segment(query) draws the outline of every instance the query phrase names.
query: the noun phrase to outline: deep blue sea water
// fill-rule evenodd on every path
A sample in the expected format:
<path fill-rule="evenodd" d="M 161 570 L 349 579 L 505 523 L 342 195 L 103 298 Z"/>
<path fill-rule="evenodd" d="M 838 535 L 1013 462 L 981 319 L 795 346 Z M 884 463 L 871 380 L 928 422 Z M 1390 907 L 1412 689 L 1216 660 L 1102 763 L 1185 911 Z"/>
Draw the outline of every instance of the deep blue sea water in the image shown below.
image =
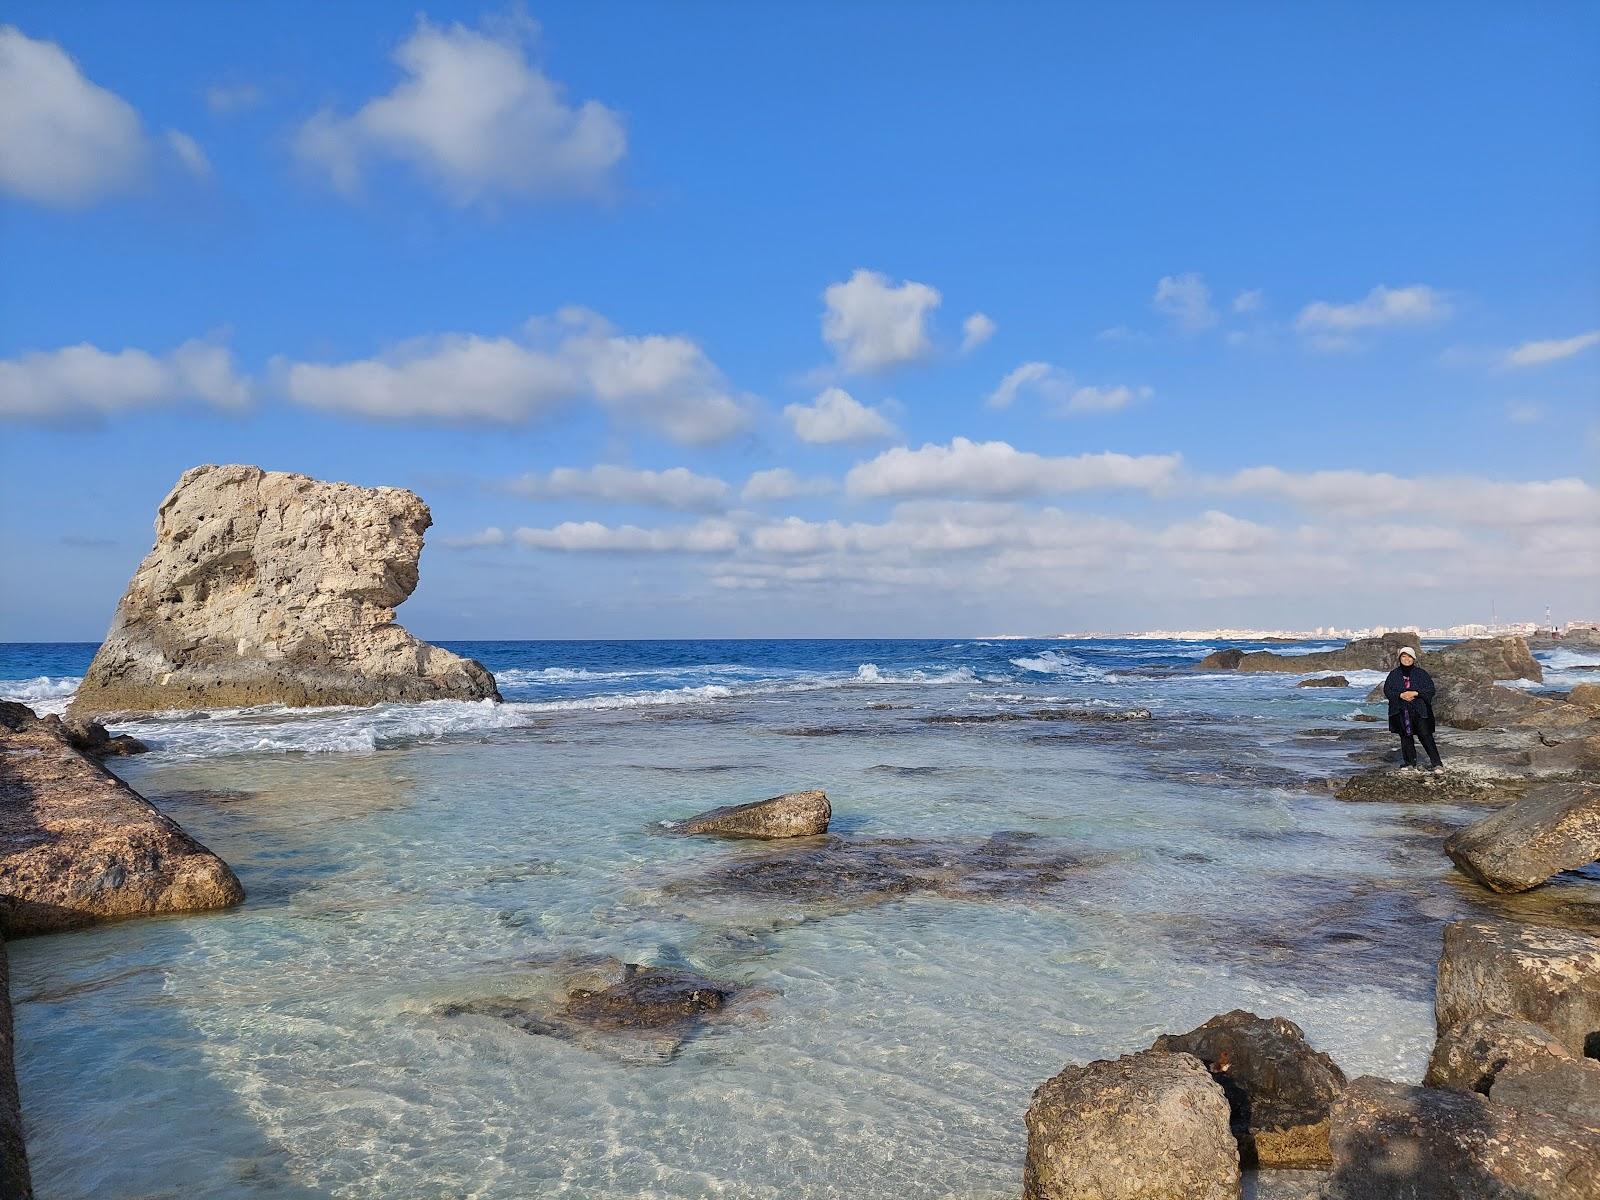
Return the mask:
<path fill-rule="evenodd" d="M 1028 1094 L 1067 1062 L 1123 1053 L 1236 1006 L 1292 1018 L 1349 1072 L 1419 1078 L 1432 1040 L 1432 981 L 1440 925 L 1484 902 L 1454 884 L 1434 833 L 1392 806 L 1342 805 L 1304 782 L 1351 770 L 1350 721 L 1377 675 L 1355 673 L 1348 689 L 1295 689 L 1296 679 L 1196 671 L 1210 645 L 1173 641 L 922 640 L 447 643 L 494 670 L 507 702 L 169 714 L 121 725 L 154 748 L 113 768 L 237 869 L 250 899 L 229 913 L 130 922 L 11 944 L 20 1079 L 40 1200 L 121 1197 L 1009 1197 L 1018 1194 Z M 1054 886 L 969 896 L 919 894 L 865 907 L 782 893 L 732 895 L 703 886 L 718 871 L 770 849 L 660 835 L 662 820 L 810 786 L 827 790 L 843 837 L 927 839 L 958 849 L 1006 832 L 1085 862 Z M 497 1019 L 441 1015 L 464 1000 L 548 992 L 553 961 L 591 955 L 696 970 L 768 995 L 750 1018 L 712 1026 L 665 1058 L 531 1034 Z M 95 647 L 0 645 L 0 695 L 60 712 Z M 1150 721 L 1015 720 L 956 724 L 929 718 L 1148 707 Z M 1293 1195 L 1293 1180 L 1270 1179 L 1262 1195 Z M 1554 687 L 1593 676 L 1552 669 Z"/>

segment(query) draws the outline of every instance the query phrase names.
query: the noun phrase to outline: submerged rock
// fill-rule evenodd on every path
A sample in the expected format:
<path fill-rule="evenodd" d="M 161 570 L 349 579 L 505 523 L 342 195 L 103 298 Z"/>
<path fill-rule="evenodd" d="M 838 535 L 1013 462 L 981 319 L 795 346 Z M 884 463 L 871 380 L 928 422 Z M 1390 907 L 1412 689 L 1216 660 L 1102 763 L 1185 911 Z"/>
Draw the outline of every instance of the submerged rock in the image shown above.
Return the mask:
<path fill-rule="evenodd" d="M 0 940 L 0 1196 L 8 1200 L 32 1200 L 33 1193 L 24 1137 L 24 1128 L 14 1062 L 13 1012 L 9 986 L 9 963 L 4 943 Z"/>
<path fill-rule="evenodd" d="M 1600 860 L 1600 784 L 1543 785 L 1496 814 L 1453 834 L 1445 843 L 1445 850 L 1458 868 L 1496 892 L 1521 892 L 1538 886 L 1556 874 Z"/>
<path fill-rule="evenodd" d="M 1036 1090 L 1026 1114 L 1028 1141 L 1024 1170 L 1024 1200 L 1235 1200 L 1240 1188 L 1239 1152 L 1229 1127 L 1229 1102 L 1202 1062 L 1188 1054 L 1147 1051 L 1113 1060 L 1098 1060 L 1083 1066 L 1069 1066 Z"/>
<path fill-rule="evenodd" d="M 761 801 L 717 808 L 683 820 L 663 822 L 662 827 L 670 832 L 691 835 L 705 834 L 760 839 L 776 839 L 817 835 L 827 832 L 832 813 L 829 801 L 824 791 L 813 790 L 785 794 Z"/>
<path fill-rule="evenodd" d="M 121 917 L 224 908 L 239 903 L 245 895 L 231 868 L 106 769 L 69 745 L 58 725 L 35 719 L 19 728 L 0 727 L 0 901 L 4 902 L 6 935 L 12 937 L 63 930 Z"/>
<path fill-rule="evenodd" d="M 1600 1054 L 1600 937 L 1573 930 L 1500 921 L 1459 921 L 1446 926 L 1436 988 L 1436 1020 L 1440 1032 L 1477 1015 L 1493 1013 L 1522 1017 L 1550 1032 L 1572 1055 Z"/>
<path fill-rule="evenodd" d="M 1300 688 L 1347 688 L 1351 686 L 1348 679 L 1342 675 L 1332 675 L 1324 677 L 1309 679 L 1298 682 L 1296 686 Z"/>
<path fill-rule="evenodd" d="M 1262 1018 L 1240 1009 L 1215 1017 L 1186 1034 L 1161 1036 L 1151 1048 L 1156 1051 L 1189 1053 L 1204 1063 L 1229 1100 L 1232 1128 L 1244 1166 L 1306 1168 L 1332 1165 L 1328 1139 L 1331 1104 L 1345 1083 L 1345 1075 L 1327 1054 L 1312 1049 L 1299 1026 L 1283 1018 Z"/>
<path fill-rule="evenodd" d="M 973 714 L 939 714 L 923 718 L 927 723 L 954 724 L 998 723 L 1026 721 L 1062 721 L 1107 722 L 1143 721 L 1152 719 L 1152 712 L 1146 708 L 1115 709 L 1068 708 L 1064 709 L 1039 709 L 1028 711 L 1009 711 Z"/>
<path fill-rule="evenodd" d="M 1334 1159 L 1333 1194 L 1345 1200 L 1563 1200 L 1600 1200 L 1600 1144 L 1589 1129 L 1561 1118 L 1493 1103 L 1476 1093 L 1412 1087 L 1364 1075 L 1351 1083 L 1334 1104 L 1330 1137 Z"/>
<path fill-rule="evenodd" d="M 133 575 L 109 630 L 69 708 L 74 716 L 112 711 L 143 711 L 261 705 L 369 705 L 377 702 L 499 698 L 493 676 L 479 664 L 418 640 L 395 622 L 394 611 L 418 585 L 418 561 L 431 514 L 415 493 L 394 487 L 366 488 L 244 466 L 199 466 L 186 472 L 158 509 L 155 545 Z"/>
<path fill-rule="evenodd" d="M 1494 1102 L 1522 1109 L 1546 1113 L 1576 1122 L 1595 1132 L 1600 1148 L 1600 1061 L 1590 1058 L 1545 1055 L 1531 1060 L 1510 1064 L 1500 1072 L 1488 1095 Z"/>
<path fill-rule="evenodd" d="M 1487 1095 L 1500 1072 L 1510 1065 L 1549 1057 L 1564 1058 L 1571 1056 L 1561 1042 L 1545 1029 L 1527 1020 L 1494 1012 L 1482 1012 L 1452 1026 L 1439 1033 L 1423 1082 L 1425 1086 L 1476 1092 Z"/>
<path fill-rule="evenodd" d="M 1515 778 L 1445 769 L 1432 771 L 1389 767 L 1361 772 L 1341 782 L 1333 793 L 1338 800 L 1357 803 L 1501 804 L 1521 798 L 1527 787 L 1527 781 Z"/>

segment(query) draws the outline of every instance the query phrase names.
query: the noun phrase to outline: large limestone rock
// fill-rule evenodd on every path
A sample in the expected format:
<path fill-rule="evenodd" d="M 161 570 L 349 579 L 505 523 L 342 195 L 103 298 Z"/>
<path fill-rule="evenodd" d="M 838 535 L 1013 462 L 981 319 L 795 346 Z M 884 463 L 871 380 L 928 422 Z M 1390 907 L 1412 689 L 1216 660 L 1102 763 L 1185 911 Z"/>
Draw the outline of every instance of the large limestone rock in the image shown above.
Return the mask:
<path fill-rule="evenodd" d="M 1436 678 L 1437 692 L 1433 705 L 1434 714 L 1439 723 L 1456 729 L 1471 730 L 1508 725 L 1526 720 L 1547 717 L 1564 707 L 1559 701 L 1522 690 L 1471 679 Z M 1383 699 L 1381 686 L 1368 698 L 1374 701 Z"/>
<path fill-rule="evenodd" d="M 394 609 L 415 590 L 424 532 L 432 522 L 428 508 L 413 492 L 393 487 L 366 488 L 244 466 L 199 466 L 186 472 L 158 509 L 155 544 L 129 583 L 107 635 L 71 705 L 72 714 L 259 705 L 334 705 L 441 699 L 499 699 L 492 675 L 478 663 L 416 639 L 394 621 Z"/>
<path fill-rule="evenodd" d="M 0 941 L 0 1196 L 7 1200 L 31 1200 L 33 1195 L 26 1151 L 19 1095 L 14 1066 L 13 1018 L 9 989 L 9 964 L 4 944 Z"/>
<path fill-rule="evenodd" d="M 1525 639 L 1519 636 L 1468 639 L 1425 653 L 1421 663 L 1435 678 L 1468 679 L 1484 682 L 1518 679 L 1543 681 L 1542 667 L 1533 656 Z"/>
<path fill-rule="evenodd" d="M 1425 1086 L 1477 1092 L 1488 1096 L 1500 1072 L 1510 1065 L 1549 1058 L 1572 1057 L 1561 1042 L 1543 1028 L 1524 1019 L 1486 1011 L 1440 1031 L 1423 1081 Z"/>
<path fill-rule="evenodd" d="M 1572 1055 L 1600 1054 L 1600 937 L 1569 929 L 1521 924 L 1514 921 L 1458 921 L 1446 926 L 1436 988 L 1436 1019 L 1441 1032 L 1476 1015 L 1494 1013 L 1524 1018 L 1550 1032 Z"/>
<path fill-rule="evenodd" d="M 1596 1142 L 1600 1146 L 1600 1062 L 1590 1058 L 1546 1056 L 1529 1061 L 1510 1064 L 1500 1072 L 1489 1094 L 1496 1103 L 1555 1115 L 1588 1127 L 1596 1134 Z"/>
<path fill-rule="evenodd" d="M 1461 870 L 1498 893 L 1527 891 L 1555 875 L 1600 860 L 1600 784 L 1545 784 L 1496 814 L 1452 834 L 1445 843 L 1446 852 Z"/>
<path fill-rule="evenodd" d="M 36 719 L 18 730 L 0 726 L 0 911 L 9 937 L 63 930 L 111 918 L 223 908 L 241 902 L 244 892 L 230 867 L 116 777 L 68 744 L 59 727 Z"/>
<path fill-rule="evenodd" d="M 1229 1126 L 1230 1112 L 1226 1097 L 1201 1061 L 1188 1054 L 1147 1051 L 1114 1060 L 1099 1060 L 1084 1066 L 1069 1066 L 1036 1090 L 1026 1116 L 1028 1144 L 1024 1170 L 1024 1200 L 1234 1200 L 1240 1189 L 1239 1153 Z"/>
<path fill-rule="evenodd" d="M 1351 1200 L 1600 1200 L 1600 1140 L 1585 1126 L 1544 1113 L 1494 1103 L 1474 1093 L 1411 1087 L 1367 1076 L 1352 1082 L 1334 1104 L 1331 1140 L 1335 1165 L 1332 1195 Z"/>
<path fill-rule="evenodd" d="M 786 794 L 761 801 L 717 808 L 683 820 L 664 822 L 662 827 L 672 833 L 765 839 L 777 839 L 817 835 L 827 832 L 831 816 L 830 803 L 824 791 L 812 790 Z"/>
<path fill-rule="evenodd" d="M 1244 1166 L 1307 1168 L 1331 1165 L 1327 1127 L 1332 1103 L 1346 1079 L 1331 1057 L 1310 1047 L 1300 1026 L 1283 1018 L 1262 1018 L 1240 1009 L 1215 1017 L 1184 1035 L 1163 1035 L 1153 1044 L 1152 1050 L 1191 1054 L 1204 1063 L 1229 1100 L 1232 1126 Z"/>

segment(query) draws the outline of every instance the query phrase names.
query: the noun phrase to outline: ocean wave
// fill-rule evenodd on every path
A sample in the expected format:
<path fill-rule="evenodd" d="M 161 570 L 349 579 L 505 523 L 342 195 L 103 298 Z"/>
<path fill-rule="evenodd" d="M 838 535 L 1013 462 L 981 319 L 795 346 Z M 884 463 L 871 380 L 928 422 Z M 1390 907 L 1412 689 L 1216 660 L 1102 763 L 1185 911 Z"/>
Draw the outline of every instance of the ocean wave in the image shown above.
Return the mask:
<path fill-rule="evenodd" d="M 81 682 L 81 677 L 64 676 L 60 677 L 39 676 L 31 679 L 0 679 L 0 699 L 27 703 L 31 701 L 69 698 L 74 694 Z"/>
<path fill-rule="evenodd" d="M 1106 681 L 1106 672 L 1066 652 L 1051 649 L 1036 656 L 1009 659 L 1011 665 L 1029 672 L 1089 681 Z"/>
<path fill-rule="evenodd" d="M 874 663 L 865 663 L 858 666 L 853 682 L 866 684 L 919 685 L 942 685 L 996 681 L 982 679 L 970 667 L 964 666 L 944 670 L 932 671 L 917 669 L 899 673 L 885 672 Z"/>

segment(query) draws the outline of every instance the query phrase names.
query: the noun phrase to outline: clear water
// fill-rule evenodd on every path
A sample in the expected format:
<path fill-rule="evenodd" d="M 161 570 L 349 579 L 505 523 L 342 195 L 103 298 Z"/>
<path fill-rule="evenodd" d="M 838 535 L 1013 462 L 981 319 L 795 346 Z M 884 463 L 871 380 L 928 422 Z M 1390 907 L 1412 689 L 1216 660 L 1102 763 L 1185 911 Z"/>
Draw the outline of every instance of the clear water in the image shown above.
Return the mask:
<path fill-rule="evenodd" d="M 1348 769 L 1351 744 L 1296 731 L 1345 727 L 1371 680 L 1344 690 L 1295 690 L 1294 679 L 1197 674 L 1191 664 L 1214 646 L 1154 642 L 806 642 L 458 643 L 496 672 L 509 703 L 186 714 L 120 726 L 156 748 L 115 768 L 237 869 L 250 900 L 232 913 L 138 921 L 11 944 L 19 1073 L 40 1200 L 96 1197 L 1007 1197 L 1018 1194 L 1029 1092 L 1066 1063 L 1126 1052 L 1236 1006 L 1295 1019 L 1350 1072 L 1418 1078 L 1432 1040 L 1431 990 L 1439 927 L 1474 901 L 1451 884 L 1436 836 L 1393 807 L 1341 805 L 1291 783 Z M 693 884 L 719 865 L 765 848 L 656 835 L 660 820 L 809 786 L 827 789 L 846 837 L 982 838 L 1000 830 L 1033 832 L 1093 860 L 1055 888 L 978 901 L 919 896 L 857 909 L 708 893 Z M 435 1010 L 455 1000 L 538 991 L 550 956 L 569 953 L 680 967 L 778 992 L 741 1020 L 710 1024 L 660 1064 Z M 94 646 L 0 646 L 0 694 L 62 708 Z M 935 714 L 1137 704 L 1155 715 L 1137 726 L 1062 722 L 928 723 Z"/>

